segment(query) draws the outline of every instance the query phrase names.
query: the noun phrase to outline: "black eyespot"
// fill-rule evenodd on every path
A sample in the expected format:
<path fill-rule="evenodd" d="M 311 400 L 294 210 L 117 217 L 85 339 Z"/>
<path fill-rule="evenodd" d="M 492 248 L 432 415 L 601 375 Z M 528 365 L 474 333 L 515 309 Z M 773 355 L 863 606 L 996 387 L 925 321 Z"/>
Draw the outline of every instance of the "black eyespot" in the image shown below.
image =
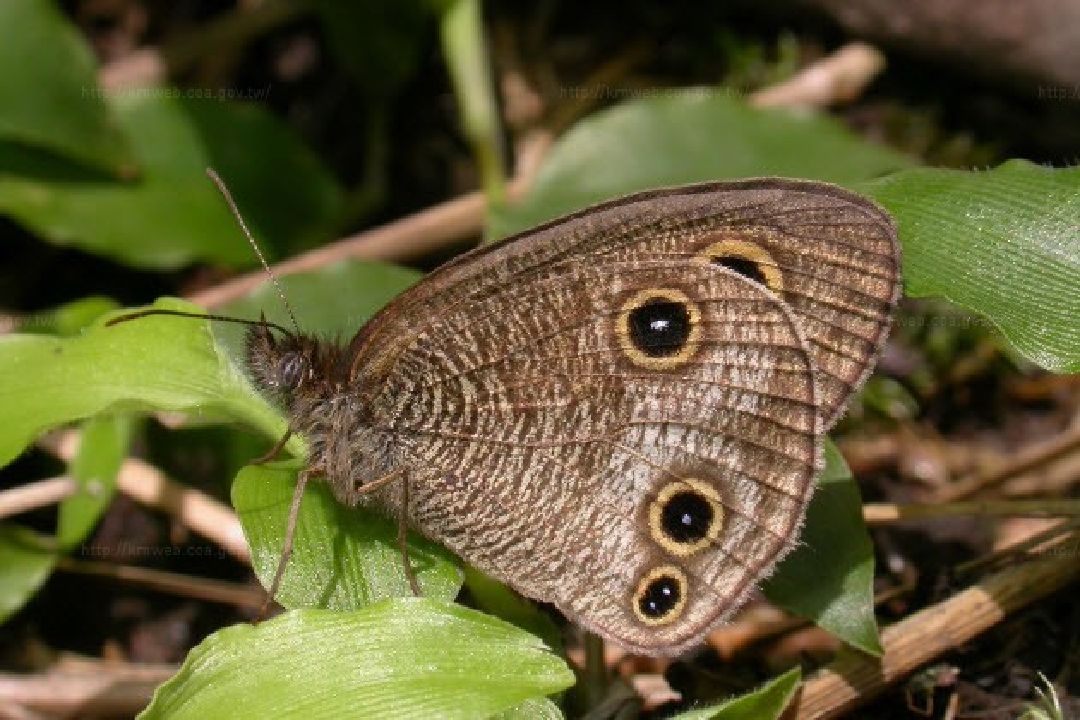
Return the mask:
<path fill-rule="evenodd" d="M 687 490 L 677 493 L 668 499 L 661 510 L 661 522 L 664 533 L 675 543 L 696 543 L 706 537 L 714 521 L 714 512 L 710 501 L 699 493 Z"/>
<path fill-rule="evenodd" d="M 684 303 L 658 299 L 653 299 L 630 311 L 628 321 L 630 338 L 633 346 L 649 357 L 668 357 L 678 354 L 685 344 L 691 332 L 691 318 L 690 311 Z"/>
<path fill-rule="evenodd" d="M 731 255 L 713 258 L 713 261 L 718 264 L 734 271 L 759 284 L 767 286 L 768 284 L 767 279 L 759 264 L 752 260 L 742 257 Z"/>
<path fill-rule="evenodd" d="M 289 390 L 296 389 L 301 383 L 306 371 L 306 360 L 303 355 L 297 352 L 290 352 L 283 355 L 279 363 L 278 372 L 278 379 L 279 387 Z"/>
<path fill-rule="evenodd" d="M 660 574 L 650 580 L 641 591 L 637 600 L 639 611 L 643 617 L 653 620 L 662 619 L 679 606 L 683 591 L 681 579 L 672 575 Z"/>

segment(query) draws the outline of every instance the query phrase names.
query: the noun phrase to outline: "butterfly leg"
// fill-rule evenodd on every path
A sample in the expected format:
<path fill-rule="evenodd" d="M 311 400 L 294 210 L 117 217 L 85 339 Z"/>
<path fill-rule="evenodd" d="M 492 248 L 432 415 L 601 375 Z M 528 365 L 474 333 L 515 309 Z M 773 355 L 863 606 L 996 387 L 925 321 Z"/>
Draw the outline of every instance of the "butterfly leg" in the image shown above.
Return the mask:
<path fill-rule="evenodd" d="M 397 539 L 402 556 L 404 570 L 414 596 L 418 597 L 422 595 L 417 578 L 409 557 L 407 541 L 407 520 L 409 497 L 409 484 L 408 479 L 406 475 L 402 488 L 402 499 L 399 514 L 399 519 Z"/>
<path fill-rule="evenodd" d="M 295 534 L 300 506 L 307 483 L 312 475 L 320 473 L 322 469 L 312 468 L 303 469 L 298 475 L 297 481 L 290 507 L 282 550 L 278 565 L 266 599 L 258 615 L 260 620 L 265 619 L 279 589 L 287 565 L 293 551 Z"/>
<path fill-rule="evenodd" d="M 273 447 L 263 455 L 251 461 L 250 464 L 255 465 L 261 465 L 273 460 L 282 450 L 287 442 L 291 437 L 293 433 L 292 429 L 288 429 L 283 437 L 275 443 Z"/>
<path fill-rule="evenodd" d="M 414 570 L 410 561 L 407 542 L 407 511 L 409 500 L 409 482 L 404 470 L 399 469 L 370 482 L 365 483 L 356 489 L 353 503 L 362 495 L 375 491 L 396 480 L 403 480 L 397 539 L 404 563 L 404 570 L 413 594 L 421 597 L 421 590 Z"/>

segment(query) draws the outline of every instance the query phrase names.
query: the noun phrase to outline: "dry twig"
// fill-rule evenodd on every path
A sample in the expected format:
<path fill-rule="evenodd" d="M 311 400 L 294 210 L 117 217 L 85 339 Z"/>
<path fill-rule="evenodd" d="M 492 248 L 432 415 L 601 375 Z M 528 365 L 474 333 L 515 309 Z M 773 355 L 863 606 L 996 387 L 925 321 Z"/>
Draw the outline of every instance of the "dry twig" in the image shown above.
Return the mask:
<path fill-rule="evenodd" d="M 836 718 L 871 699 L 918 667 L 980 634 L 1013 612 L 1050 594 L 1080 577 L 1080 564 L 1074 554 L 1065 551 L 1055 554 L 1053 549 L 1044 556 L 1005 569 L 940 603 L 924 609 L 885 629 L 882 634 L 884 653 L 881 658 L 874 658 L 846 649 L 831 663 L 805 682 L 789 716 L 801 720 Z M 1071 544 L 1067 539 L 1056 547 L 1067 549 Z"/>
<path fill-rule="evenodd" d="M 57 569 L 69 572 L 110 579 L 155 590 L 163 593 L 236 606 L 241 608 L 258 609 L 266 600 L 266 593 L 260 588 L 229 582 L 140 567 L 107 562 L 77 560 L 69 557 L 63 557 L 58 560 Z"/>
<path fill-rule="evenodd" d="M 75 481 L 69 477 L 61 476 L 31 483 L 0 492 L 0 519 L 57 503 L 78 492 L 78 487 Z"/>
<path fill-rule="evenodd" d="M 140 459 L 128 458 L 122 464 L 116 480 L 119 490 L 140 503 L 168 513 L 183 525 L 212 540 L 241 562 L 250 563 L 250 553 L 236 514 L 227 506 L 197 490 L 177 484 L 152 465 Z M 77 453 L 80 435 L 77 430 L 69 430 L 43 438 L 38 444 L 69 463 Z"/>
<path fill-rule="evenodd" d="M 168 664 L 152 665 L 82 660 L 76 663 L 61 662 L 45 673 L 27 676 L 11 674 L 0 674 L 0 710 L 11 713 L 15 717 L 96 717 L 133 716 L 146 706 L 156 687 L 176 673 L 177 666 Z"/>

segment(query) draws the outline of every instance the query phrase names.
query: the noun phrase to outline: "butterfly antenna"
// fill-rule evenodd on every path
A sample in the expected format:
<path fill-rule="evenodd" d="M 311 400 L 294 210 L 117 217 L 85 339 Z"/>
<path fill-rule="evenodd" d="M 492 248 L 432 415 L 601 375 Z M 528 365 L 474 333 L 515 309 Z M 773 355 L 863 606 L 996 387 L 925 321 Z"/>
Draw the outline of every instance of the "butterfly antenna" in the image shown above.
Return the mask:
<path fill-rule="evenodd" d="M 237 205 L 230 192 L 222 179 L 214 169 L 207 168 L 206 173 L 218 188 L 261 264 L 274 285 L 293 324 L 296 334 L 300 334 L 299 326 L 295 315 L 282 286 L 278 278 L 272 270 L 239 210 Z"/>

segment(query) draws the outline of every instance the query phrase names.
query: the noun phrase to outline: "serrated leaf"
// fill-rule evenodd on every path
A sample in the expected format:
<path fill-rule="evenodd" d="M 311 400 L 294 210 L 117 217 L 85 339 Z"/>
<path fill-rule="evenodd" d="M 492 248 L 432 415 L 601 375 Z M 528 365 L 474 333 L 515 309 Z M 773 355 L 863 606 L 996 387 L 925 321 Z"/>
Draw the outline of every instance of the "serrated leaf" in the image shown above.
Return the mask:
<path fill-rule="evenodd" d="M 1024 161 L 1010 161 L 989 172 L 975 172 L 941 169 L 910 169 L 858 187 L 883 205 L 896 218 L 903 247 L 905 292 L 911 296 L 940 296 L 989 318 L 1024 356 L 1055 372 L 1080 372 L 1080 238 L 1080 167 L 1054 170 Z"/>
<path fill-rule="evenodd" d="M 398 522 L 366 508 L 349 508 L 336 501 L 324 483 L 314 480 L 307 485 L 299 514 L 293 554 L 289 561 L 276 600 L 287 608 L 311 607 L 350 611 L 390 597 L 412 595 L 397 540 Z M 239 516 L 251 551 L 254 570 L 265 588 L 270 586 L 281 556 L 287 518 L 300 462 L 293 461 L 270 465 L 248 466 L 239 473 L 232 486 L 232 503 Z M 410 562 L 426 598 L 453 600 L 461 587 L 462 575 L 449 551 L 412 533 L 409 540 Z"/>
<path fill-rule="evenodd" d="M 874 613 L 873 585 L 874 563 L 873 547 L 863 520 L 861 500 L 858 489 L 845 462 L 833 443 L 828 440 L 825 447 L 826 466 L 818 479 L 818 486 L 808 509 L 806 522 L 800 538 L 800 546 L 780 563 L 774 575 L 763 583 L 763 591 L 772 602 L 784 609 L 811 620 L 849 644 L 875 656 L 880 656 L 882 650 Z"/>
<path fill-rule="evenodd" d="M 96 79 L 97 63 L 81 35 L 64 17 L 51 0 L 4 0 L 0 5 L 0 28 L 4 28 L 4 40 L 0 45 L 0 137 L 53 152 L 119 176 L 129 171 L 134 162 L 126 137 L 105 103 Z M 0 156 L 0 170 L 5 164 Z"/>
<path fill-rule="evenodd" d="M 53 543 L 49 539 L 27 529 L 16 525 L 0 524 L 0 623 L 4 622 L 22 607 L 44 583 L 51 573 L 57 558 Z"/>
<path fill-rule="evenodd" d="M 801 680 L 801 670 L 797 666 L 755 690 L 712 707 L 698 708 L 676 715 L 670 720 L 778 720 L 791 700 Z"/>
<path fill-rule="evenodd" d="M 217 632 L 191 651 L 178 674 L 158 689 L 149 707 L 139 716 L 142 720 L 200 718 L 260 719 L 268 717 L 340 718 L 351 717 L 408 718 L 484 718 L 528 700 L 556 692 L 574 683 L 574 675 L 561 659 L 551 654 L 536 638 L 500 620 L 460 606 L 417 598 L 382 602 L 350 613 L 315 610 L 293 611 L 257 626 L 239 625 Z"/>
<path fill-rule="evenodd" d="M 697 182 L 770 175 L 816 179 L 850 185 L 910 165 L 910 161 L 895 152 L 860 139 L 829 118 L 753 108 L 716 90 L 705 88 L 686 88 L 653 98 L 625 102 L 580 121 L 556 142 L 523 200 L 495 210 L 489 222 L 488 235 L 497 239 L 594 203 L 643 189 Z"/>

